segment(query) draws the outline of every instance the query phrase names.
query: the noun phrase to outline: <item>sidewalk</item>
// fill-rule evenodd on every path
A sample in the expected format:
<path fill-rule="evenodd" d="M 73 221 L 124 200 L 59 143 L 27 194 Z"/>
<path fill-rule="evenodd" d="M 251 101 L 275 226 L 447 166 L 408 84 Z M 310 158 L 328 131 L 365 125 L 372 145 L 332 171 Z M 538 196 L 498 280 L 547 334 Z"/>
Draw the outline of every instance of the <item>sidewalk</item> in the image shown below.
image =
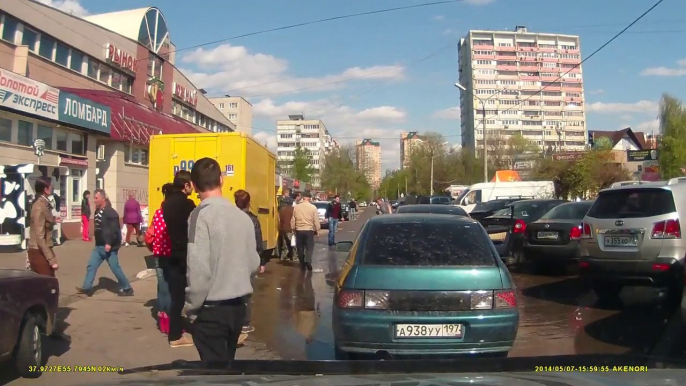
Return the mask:
<path fill-rule="evenodd" d="M 102 266 L 98 273 L 101 288 L 90 298 L 75 294 L 74 287 L 81 284 L 85 270 L 85 266 L 91 245 L 80 241 L 71 241 L 56 249 L 61 267 L 58 273 L 61 289 L 59 319 L 63 321 L 62 328 L 71 341 L 55 338 L 45 339 L 44 354 L 48 365 L 79 366 L 91 365 L 100 366 L 119 366 L 127 368 L 166 363 L 176 360 L 199 360 L 195 347 L 173 349 L 169 347 L 165 336 L 158 331 L 151 312 L 156 296 L 156 276 L 137 281 L 136 274 L 146 268 L 144 256 L 148 254 L 147 249 L 133 247 L 123 248 L 120 255 L 123 268 L 132 283 L 136 295 L 132 297 L 119 297 L 113 292 L 117 290 L 117 284 L 106 263 Z M 38 382 L 42 384 L 61 385 L 72 385 L 87 382 L 100 382 L 118 378 L 118 374 L 106 373 L 44 373 Z M 246 342 L 245 346 L 238 349 L 237 359 L 279 359 L 251 336 Z M 24 253 L 0 254 L 0 267 L 11 268 L 24 268 Z M 23 385 L 37 382 L 29 379 L 6 379 L 0 376 L 0 384 Z M 6 373 L 0 366 L 0 373 Z"/>

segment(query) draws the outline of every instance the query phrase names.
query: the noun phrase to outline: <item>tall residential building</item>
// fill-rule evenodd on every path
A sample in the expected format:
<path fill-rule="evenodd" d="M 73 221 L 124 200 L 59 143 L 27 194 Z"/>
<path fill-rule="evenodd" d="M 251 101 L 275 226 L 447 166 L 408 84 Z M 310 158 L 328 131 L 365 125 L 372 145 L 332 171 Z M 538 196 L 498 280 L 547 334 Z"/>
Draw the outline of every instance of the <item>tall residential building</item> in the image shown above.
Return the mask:
<path fill-rule="evenodd" d="M 525 27 L 519 26 L 513 31 L 494 31 L 472 30 L 460 42 L 458 47 L 459 67 L 459 83 L 469 91 L 460 93 L 461 125 L 463 146 L 472 150 L 483 147 L 482 100 L 485 104 L 486 129 L 489 140 L 495 137 L 506 139 L 518 132 L 544 150 L 583 150 L 587 142 L 584 98 L 579 36 L 528 32 Z"/>
<path fill-rule="evenodd" d="M 208 98 L 221 112 L 225 116 L 236 126 L 236 131 L 248 134 L 252 134 L 252 104 L 242 97 L 233 97 L 228 94 L 223 97 Z"/>
<path fill-rule="evenodd" d="M 408 166 L 410 162 L 412 149 L 422 143 L 421 138 L 417 132 L 410 132 L 406 133 L 404 132 L 400 134 L 400 164 L 402 169 Z"/>
<path fill-rule="evenodd" d="M 381 180 L 381 150 L 379 142 L 375 142 L 370 139 L 364 139 L 361 141 L 356 141 L 356 162 L 358 170 L 362 171 L 371 187 L 375 190 L 379 188 Z"/>
<path fill-rule="evenodd" d="M 323 165 L 325 156 L 331 151 L 337 149 L 338 145 L 332 138 L 323 122 L 318 119 L 306 120 L 302 114 L 298 115 L 289 115 L 289 120 L 277 120 L 277 159 L 283 172 L 289 176 L 293 177 L 290 173 L 291 163 L 293 160 L 296 147 L 300 146 L 304 150 L 305 150 L 310 158 L 310 164 L 315 171 L 311 184 L 315 187 L 320 187 L 320 169 Z"/>

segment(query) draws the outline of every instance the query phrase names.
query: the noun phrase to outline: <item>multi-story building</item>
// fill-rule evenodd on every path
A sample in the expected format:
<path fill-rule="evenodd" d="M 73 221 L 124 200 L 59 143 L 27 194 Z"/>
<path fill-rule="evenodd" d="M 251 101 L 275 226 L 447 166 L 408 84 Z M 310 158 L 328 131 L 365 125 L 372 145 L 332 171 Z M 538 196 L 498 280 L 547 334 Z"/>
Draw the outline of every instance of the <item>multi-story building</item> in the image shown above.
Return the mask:
<path fill-rule="evenodd" d="M 148 203 L 149 138 L 153 134 L 233 131 L 235 127 L 175 65 L 175 48 L 170 39 L 170 29 L 161 11 L 152 7 L 80 18 L 34 1 L 18 0 L 3 0 L 0 9 L 0 137 L 0 167 L 4 181 L 11 171 L 23 188 L 2 196 L 4 211 L 3 233 L 20 236 L 27 231 L 24 223 L 27 198 L 34 195 L 32 183 L 40 175 L 52 177 L 54 191 L 60 202 L 58 220 L 62 234 L 68 238 L 80 237 L 81 201 L 83 191 L 104 188 L 116 210 L 121 214 L 124 202 L 133 195 L 145 209 Z"/>
<path fill-rule="evenodd" d="M 519 26 L 513 31 L 495 31 L 471 30 L 460 42 L 458 47 L 459 67 L 459 82 L 467 91 L 462 90 L 460 98 L 462 139 L 463 146 L 472 150 L 483 146 L 484 130 L 482 115 L 485 106 L 486 119 L 485 124 L 489 144 L 495 138 L 505 139 L 518 132 L 544 150 L 583 150 L 587 142 L 583 81 L 581 64 L 580 41 L 578 36 L 530 32 L 524 27 Z"/>
<path fill-rule="evenodd" d="M 422 139 L 417 132 L 410 132 L 406 133 L 404 132 L 400 134 L 400 162 L 401 168 L 405 168 L 409 165 L 411 158 L 411 154 L 412 150 L 422 143 Z"/>
<path fill-rule="evenodd" d="M 323 166 L 325 157 L 327 153 L 337 148 L 337 144 L 332 138 L 323 122 L 318 119 L 305 119 L 303 115 L 289 115 L 289 120 L 277 120 L 277 159 L 282 172 L 293 178 L 291 171 L 292 164 L 296 148 L 299 147 L 306 152 L 309 158 L 310 165 L 314 170 L 311 183 L 315 188 L 320 188 L 320 171 Z"/>
<path fill-rule="evenodd" d="M 252 104 L 242 97 L 226 95 L 223 97 L 208 98 L 236 127 L 236 131 L 242 132 L 248 134 L 252 134 Z"/>
<path fill-rule="evenodd" d="M 379 142 L 375 142 L 370 139 L 364 139 L 361 141 L 356 141 L 356 163 L 358 170 L 362 171 L 371 187 L 375 190 L 379 188 L 381 180 L 381 150 Z"/>

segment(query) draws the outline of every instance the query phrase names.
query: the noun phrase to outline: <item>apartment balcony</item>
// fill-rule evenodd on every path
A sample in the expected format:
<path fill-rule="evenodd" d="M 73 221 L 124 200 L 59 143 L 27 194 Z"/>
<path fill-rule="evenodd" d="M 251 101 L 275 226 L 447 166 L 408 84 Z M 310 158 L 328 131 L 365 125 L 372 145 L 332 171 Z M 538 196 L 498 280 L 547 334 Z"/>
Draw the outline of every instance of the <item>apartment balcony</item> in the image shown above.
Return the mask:
<path fill-rule="evenodd" d="M 562 112 L 563 108 L 562 106 L 552 106 L 543 104 L 541 107 L 543 111 L 558 111 Z"/>
<path fill-rule="evenodd" d="M 538 90 L 542 87 L 539 85 L 522 85 L 521 88 L 521 90 Z"/>
<path fill-rule="evenodd" d="M 522 114 L 521 119 L 528 120 L 537 121 L 541 121 L 543 118 L 543 116 L 541 115 L 523 115 Z"/>
<path fill-rule="evenodd" d="M 582 103 L 576 104 L 572 103 L 574 104 L 568 104 L 565 106 L 564 107 L 565 110 L 572 111 L 582 111 L 583 109 L 584 108 Z"/>
<path fill-rule="evenodd" d="M 542 62 L 558 62 L 560 59 L 556 57 L 542 57 L 540 58 Z"/>
<path fill-rule="evenodd" d="M 571 54 L 580 54 L 580 50 L 577 48 L 575 49 L 560 49 L 559 51 L 560 53 Z"/>
<path fill-rule="evenodd" d="M 481 64 L 477 62 L 473 63 L 473 68 L 478 69 L 495 69 L 496 67 L 495 63 L 483 64 Z"/>
<path fill-rule="evenodd" d="M 537 47 L 533 47 L 517 45 L 517 47 L 516 45 L 517 51 L 526 52 L 537 52 L 538 50 L 538 48 Z"/>
<path fill-rule="evenodd" d="M 563 99 L 566 102 L 583 102 L 583 99 L 580 97 L 578 97 L 564 96 Z"/>
<path fill-rule="evenodd" d="M 581 73 L 581 68 L 578 66 L 571 68 L 563 68 L 562 71 L 566 72 L 564 73 L 570 72 L 568 73 L 573 73 L 577 74 Z"/>
<path fill-rule="evenodd" d="M 517 65 L 496 65 L 496 69 L 499 71 L 518 71 L 518 69 Z"/>
<path fill-rule="evenodd" d="M 473 54 L 473 59 L 478 60 L 495 60 L 495 55 Z"/>
<path fill-rule="evenodd" d="M 544 91 L 557 92 L 561 92 L 561 86 L 557 85 L 549 85 L 547 86 L 543 86 L 541 87 L 545 87 Z M 562 96 L 562 95 L 558 96 L 556 97 L 559 98 Z"/>
<path fill-rule="evenodd" d="M 518 49 L 514 46 L 495 46 L 495 51 L 506 52 L 514 52 Z"/>
<path fill-rule="evenodd" d="M 497 76 L 497 79 L 500 80 L 519 80 L 519 73 L 513 72 L 515 73 L 509 74 L 503 74 L 499 73 Z"/>
<path fill-rule="evenodd" d="M 544 82 L 552 82 L 559 81 L 559 75 L 551 75 L 553 76 L 547 75 L 542 75 L 541 77 L 541 81 Z"/>
<path fill-rule="evenodd" d="M 474 44 L 473 46 L 473 50 L 494 50 L 494 46 L 491 44 L 492 45 L 480 44 Z"/>
<path fill-rule="evenodd" d="M 498 96 L 499 100 L 500 99 L 510 100 L 519 98 L 519 94 L 512 94 L 500 93 Z M 512 107 L 512 105 L 509 106 Z"/>
<path fill-rule="evenodd" d="M 537 57 L 520 56 L 515 58 L 520 61 L 520 67 L 526 63 L 531 63 L 535 64 L 537 61 L 536 62 Z"/>
<path fill-rule="evenodd" d="M 552 48 L 540 47 L 539 45 L 538 50 L 539 52 L 543 52 L 552 53 L 557 52 L 557 48 L 556 47 Z"/>
<path fill-rule="evenodd" d="M 579 64 L 580 66 L 581 61 L 580 59 L 564 58 L 560 58 L 559 61 L 560 63 L 565 64 Z"/>
<path fill-rule="evenodd" d="M 540 76 L 536 76 L 520 74 L 519 78 L 520 80 L 529 81 L 540 81 L 541 79 L 541 77 Z"/>
<path fill-rule="evenodd" d="M 579 84 L 583 83 L 583 79 L 581 78 L 563 78 L 563 81 L 564 83 Z M 571 86 L 573 88 L 577 86 Z M 580 86 L 577 88 L 581 88 Z"/>

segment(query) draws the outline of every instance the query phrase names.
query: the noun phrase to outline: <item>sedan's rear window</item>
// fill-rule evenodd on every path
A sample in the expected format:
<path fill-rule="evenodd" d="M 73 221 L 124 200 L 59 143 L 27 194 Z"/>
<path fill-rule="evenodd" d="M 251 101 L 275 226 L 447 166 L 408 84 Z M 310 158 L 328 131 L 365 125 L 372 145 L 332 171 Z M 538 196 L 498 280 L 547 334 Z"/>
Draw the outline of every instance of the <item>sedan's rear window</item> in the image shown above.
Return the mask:
<path fill-rule="evenodd" d="M 573 203 L 563 204 L 556 207 L 549 211 L 540 218 L 542 219 L 570 220 L 582 220 L 586 214 L 593 203 L 594 202 L 585 202 L 581 203 Z"/>
<path fill-rule="evenodd" d="M 594 204 L 589 211 L 587 215 L 590 217 L 602 219 L 629 218 L 636 218 L 658 216 L 672 213 L 676 211 L 673 196 L 671 191 L 664 189 L 656 189 L 645 188 L 641 189 L 631 189 L 611 190 L 600 193 Z"/>
<path fill-rule="evenodd" d="M 557 206 L 564 202 L 560 201 L 537 201 L 535 202 L 520 202 L 513 204 L 513 217 L 516 219 L 524 219 L 530 221 L 535 221 L 539 219 L 547 212 Z"/>
<path fill-rule="evenodd" d="M 428 222 L 378 223 L 370 224 L 363 251 L 362 264 L 366 265 L 419 266 L 494 266 L 497 256 L 491 241 L 479 224 L 447 221 Z"/>

